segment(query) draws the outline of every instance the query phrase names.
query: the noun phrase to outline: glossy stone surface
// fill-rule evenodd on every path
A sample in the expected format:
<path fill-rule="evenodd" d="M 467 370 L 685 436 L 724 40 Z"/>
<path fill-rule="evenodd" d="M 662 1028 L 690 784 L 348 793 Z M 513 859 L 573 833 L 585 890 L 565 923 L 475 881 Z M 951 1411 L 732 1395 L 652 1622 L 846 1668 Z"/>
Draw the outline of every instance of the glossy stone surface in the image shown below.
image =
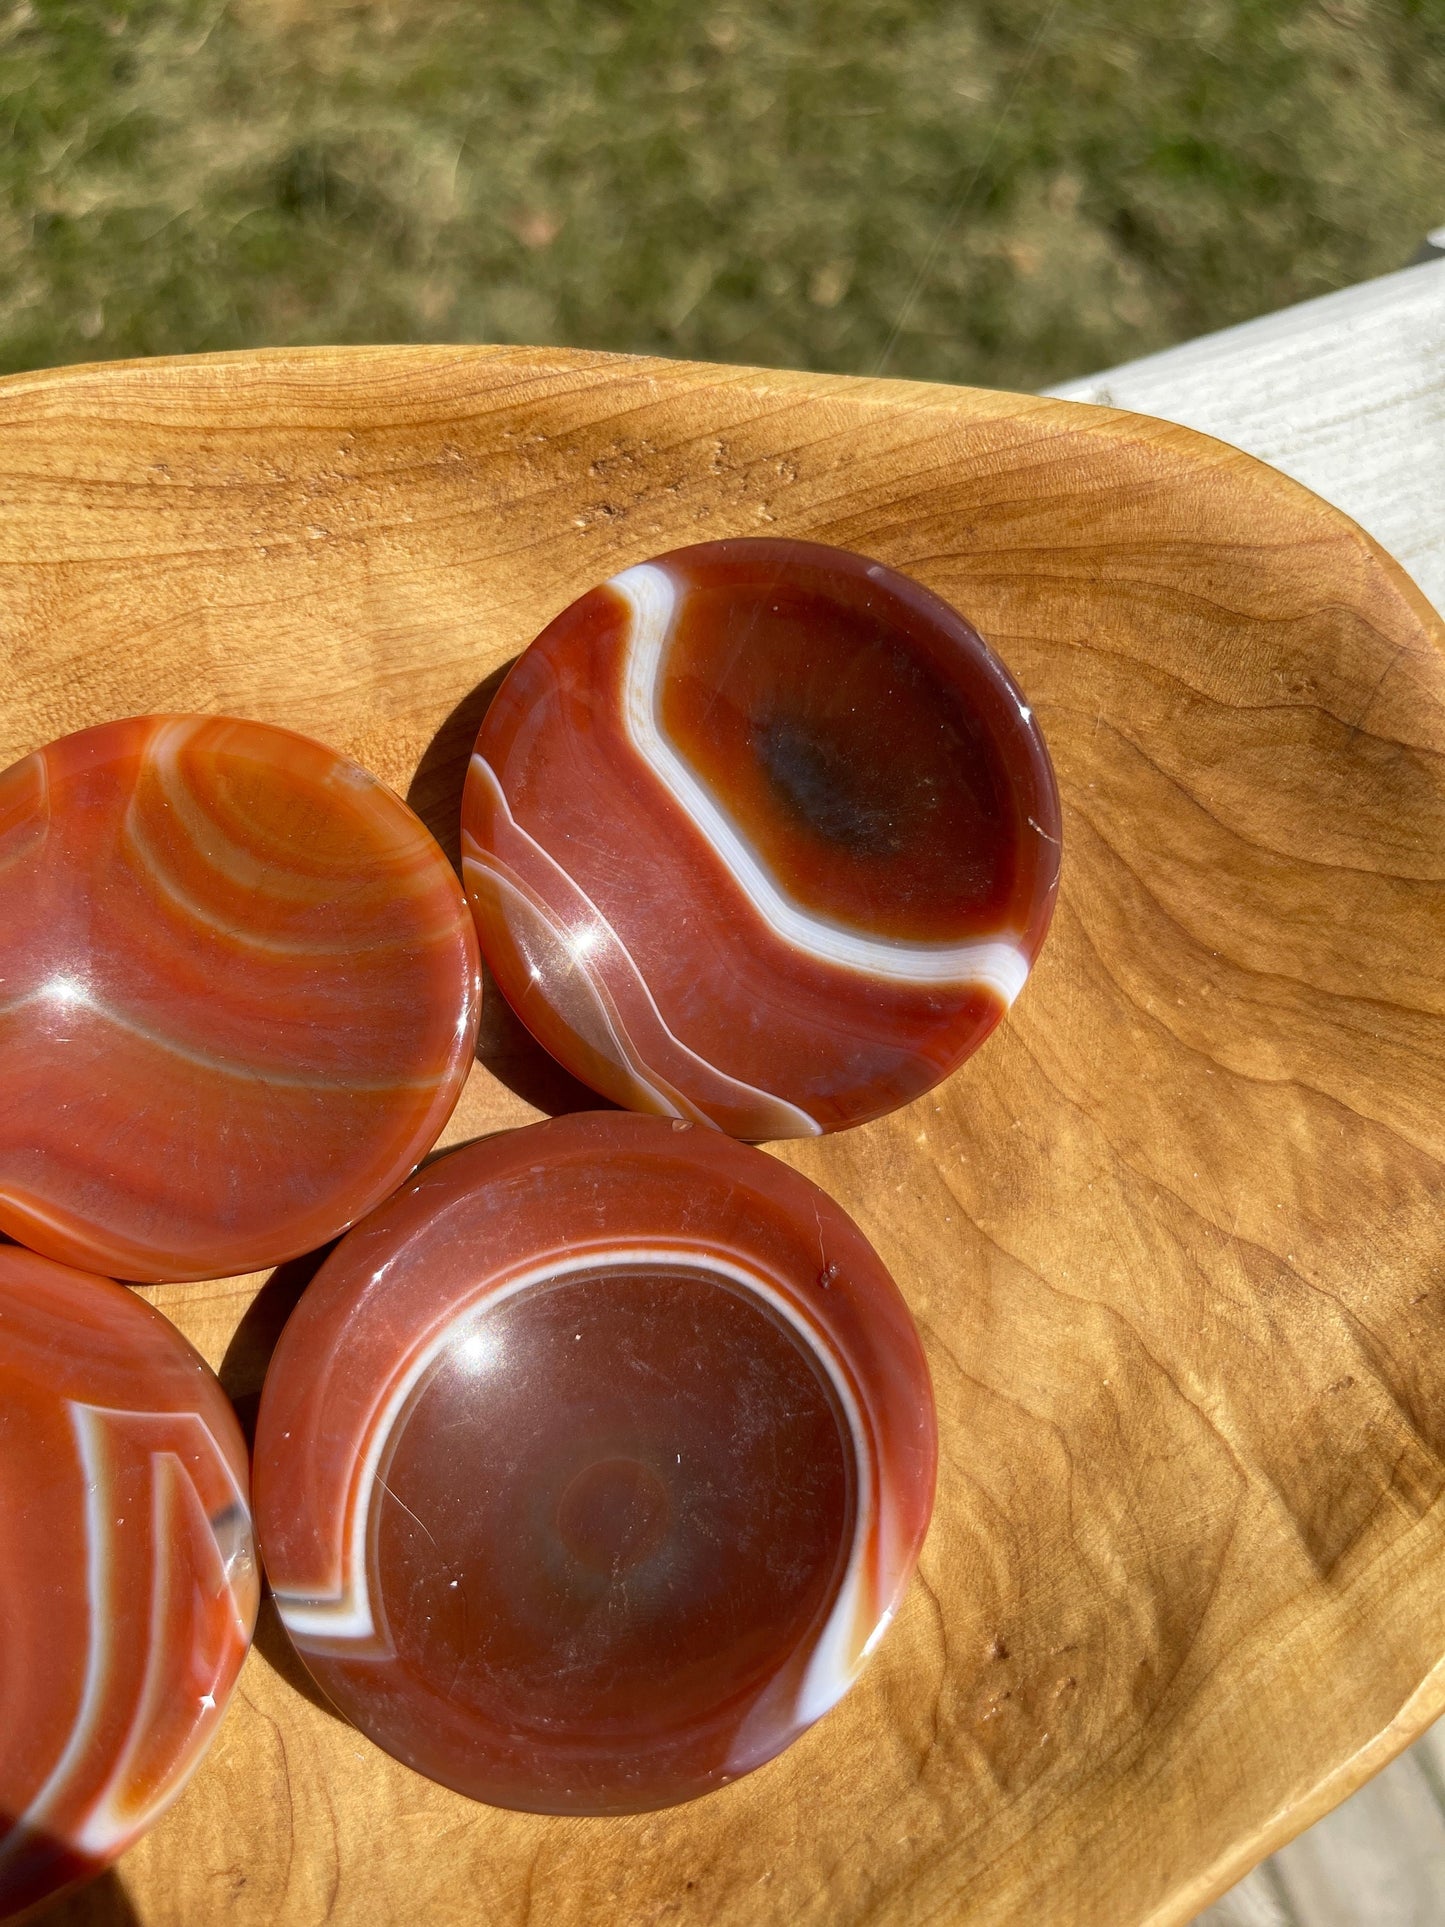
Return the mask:
<path fill-rule="evenodd" d="M 891 1616 L 911 1573 L 931 1509 L 937 1453 L 932 1392 L 917 1334 L 895 1285 L 853 1222 L 817 1188 L 764 1153 L 680 1123 L 614 1113 L 571 1116 L 478 1142 L 438 1160 L 343 1241 L 312 1282 L 281 1338 L 263 1392 L 256 1447 L 256 1516 L 269 1577 L 285 1627 L 323 1689 L 374 1740 L 418 1771 L 490 1803 L 547 1812 L 608 1813 L 664 1806 L 707 1791 L 769 1760 L 839 1698 Z"/>
<path fill-rule="evenodd" d="M 386 1196 L 433 1144 L 453 1107 L 472 1060 L 479 999 L 475 938 L 457 880 L 438 846 L 408 807 L 352 761 L 290 731 L 227 718 L 149 717 L 110 724 L 61 739 L 0 774 L 0 1229 L 53 1258 L 117 1276 L 150 1281 L 228 1275 L 271 1265 L 320 1245 Z"/>
<path fill-rule="evenodd" d="M 134 1293 L 7 1244 L 0 1246 L 0 1917 L 18 1911 L 92 1873 L 123 1851 L 175 1799 L 215 1733 L 250 1641 L 259 1596 L 247 1496 L 247 1457 L 235 1415 L 214 1377 L 176 1329 Z"/>
<path fill-rule="evenodd" d="M 463 868 L 484 951 L 504 994 L 541 1042 L 575 1074 L 626 1107 L 707 1122 L 741 1138 L 774 1138 L 837 1129 L 885 1113 L 935 1085 L 981 1043 L 1019 991 L 1045 936 L 1057 888 L 1061 821 L 1050 761 L 1032 714 L 1008 673 L 962 616 L 910 579 L 857 555 L 801 542 L 734 540 L 683 549 L 626 571 L 565 609 L 521 657 L 484 718 L 463 799 Z"/>

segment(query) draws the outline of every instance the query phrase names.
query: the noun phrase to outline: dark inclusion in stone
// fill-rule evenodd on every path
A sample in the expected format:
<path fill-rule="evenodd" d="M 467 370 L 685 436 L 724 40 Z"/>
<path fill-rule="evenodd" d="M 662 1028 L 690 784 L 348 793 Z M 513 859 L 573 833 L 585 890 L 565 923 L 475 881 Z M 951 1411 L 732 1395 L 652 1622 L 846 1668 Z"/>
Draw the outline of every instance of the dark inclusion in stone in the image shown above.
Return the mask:
<path fill-rule="evenodd" d="M 824 839 L 862 856 L 877 858 L 896 855 L 903 846 L 896 801 L 877 780 L 877 770 L 858 766 L 842 752 L 832 738 L 805 719 L 774 717 L 758 723 L 752 736 L 756 752 L 778 793 L 806 827 Z"/>

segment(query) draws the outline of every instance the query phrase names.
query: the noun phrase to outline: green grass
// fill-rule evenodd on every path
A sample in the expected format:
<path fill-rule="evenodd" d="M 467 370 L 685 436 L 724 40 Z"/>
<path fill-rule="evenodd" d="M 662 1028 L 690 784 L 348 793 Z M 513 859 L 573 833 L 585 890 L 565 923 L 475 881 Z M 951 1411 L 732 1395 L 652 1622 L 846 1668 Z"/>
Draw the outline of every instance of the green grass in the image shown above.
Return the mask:
<path fill-rule="evenodd" d="M 261 344 L 395 340 L 529 341 L 1035 387 L 1402 265 L 1445 212 L 1445 0 L 735 0 L 370 0 L 135 0 L 0 0 L 0 368 Z"/>

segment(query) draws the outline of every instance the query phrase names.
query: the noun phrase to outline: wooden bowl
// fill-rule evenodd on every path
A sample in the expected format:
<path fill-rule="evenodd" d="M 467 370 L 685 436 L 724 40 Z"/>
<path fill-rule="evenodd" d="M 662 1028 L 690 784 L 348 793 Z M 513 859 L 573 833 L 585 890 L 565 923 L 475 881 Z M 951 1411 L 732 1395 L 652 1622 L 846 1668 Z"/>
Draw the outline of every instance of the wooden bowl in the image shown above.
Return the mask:
<path fill-rule="evenodd" d="M 1011 1021 L 941 1090 L 871 1127 L 778 1149 L 852 1210 L 913 1304 L 928 1346 L 944 1433 L 938 1514 L 904 1613 L 855 1692 L 776 1764 L 699 1804 L 650 1817 L 575 1822 L 485 1810 L 411 1775 L 322 1708 L 268 1621 L 219 1741 L 185 1797 L 112 1876 L 111 1917 L 155 1923 L 652 1922 L 1179 1923 L 1406 1745 L 1445 1704 L 1445 675 L 1440 624 L 1405 577 L 1347 518 L 1262 464 L 1189 431 L 1093 407 L 965 390 L 531 350 L 417 348 L 274 353 L 79 369 L 0 383 L 0 765 L 59 733 L 138 710 L 227 710 L 308 731 L 360 759 L 412 799 L 451 849 L 463 768 L 495 675 L 566 602 L 624 565 L 699 538 L 766 530 L 862 549 L 926 583 L 969 613 L 1010 664 L 1043 719 L 1065 798 L 1065 882 L 1051 940 Z M 244 1412 L 307 1263 L 273 1275 L 146 1291 L 220 1368 Z M 589 1101 L 522 1036 L 494 996 L 452 1141 Z"/>

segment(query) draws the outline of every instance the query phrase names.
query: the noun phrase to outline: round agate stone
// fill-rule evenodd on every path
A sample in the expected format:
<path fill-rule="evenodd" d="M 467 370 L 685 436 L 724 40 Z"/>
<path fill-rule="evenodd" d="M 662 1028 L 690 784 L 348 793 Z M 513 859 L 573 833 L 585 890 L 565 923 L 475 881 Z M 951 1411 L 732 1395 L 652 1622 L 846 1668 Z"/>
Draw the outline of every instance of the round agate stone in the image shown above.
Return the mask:
<path fill-rule="evenodd" d="M 438 1160 L 343 1241 L 316 1276 L 284 1332 L 263 1389 L 254 1467 L 258 1530 L 279 1613 L 308 1667 L 337 1706 L 387 1751 L 429 1777 L 496 1805 L 553 1813 L 615 1813 L 669 1805 L 712 1789 L 771 1759 L 841 1696 L 892 1615 L 913 1567 L 932 1506 L 937 1436 L 929 1377 L 912 1319 L 880 1260 L 842 1209 L 807 1181 L 762 1153 L 684 1124 L 614 1113 L 571 1116 L 478 1142 Z"/>
<path fill-rule="evenodd" d="M 472 1060 L 480 997 L 475 937 L 455 874 L 423 825 L 400 800 L 351 760 L 287 730 L 225 718 L 169 716 L 126 720 L 65 737 L 0 774 L 0 1229 L 53 1258 L 127 1278 L 153 1281 L 227 1275 L 272 1265 L 323 1243 L 387 1195 L 433 1144 L 453 1107 Z"/>
<path fill-rule="evenodd" d="M 248 1505 L 246 1449 L 232 1409 L 204 1362 L 165 1319 L 130 1291 L 8 1245 L 0 1245 L 0 1859 L 0 1918 L 96 1872 L 135 1840 L 177 1796 L 214 1735 L 248 1647 L 259 1601 Z"/>
<path fill-rule="evenodd" d="M 470 768 L 462 814 L 464 873 L 483 948 L 503 993 L 540 1041 L 575 1074 L 625 1107 L 709 1123 L 743 1139 L 833 1131 L 885 1113 L 930 1088 L 979 1046 L 1020 990 L 1046 933 L 1057 888 L 1061 827 L 1054 776 L 1036 721 L 1008 672 L 964 618 L 914 581 L 860 556 L 800 541 L 732 540 L 685 548 L 627 570 L 566 608 L 519 659 L 486 715 Z"/>

